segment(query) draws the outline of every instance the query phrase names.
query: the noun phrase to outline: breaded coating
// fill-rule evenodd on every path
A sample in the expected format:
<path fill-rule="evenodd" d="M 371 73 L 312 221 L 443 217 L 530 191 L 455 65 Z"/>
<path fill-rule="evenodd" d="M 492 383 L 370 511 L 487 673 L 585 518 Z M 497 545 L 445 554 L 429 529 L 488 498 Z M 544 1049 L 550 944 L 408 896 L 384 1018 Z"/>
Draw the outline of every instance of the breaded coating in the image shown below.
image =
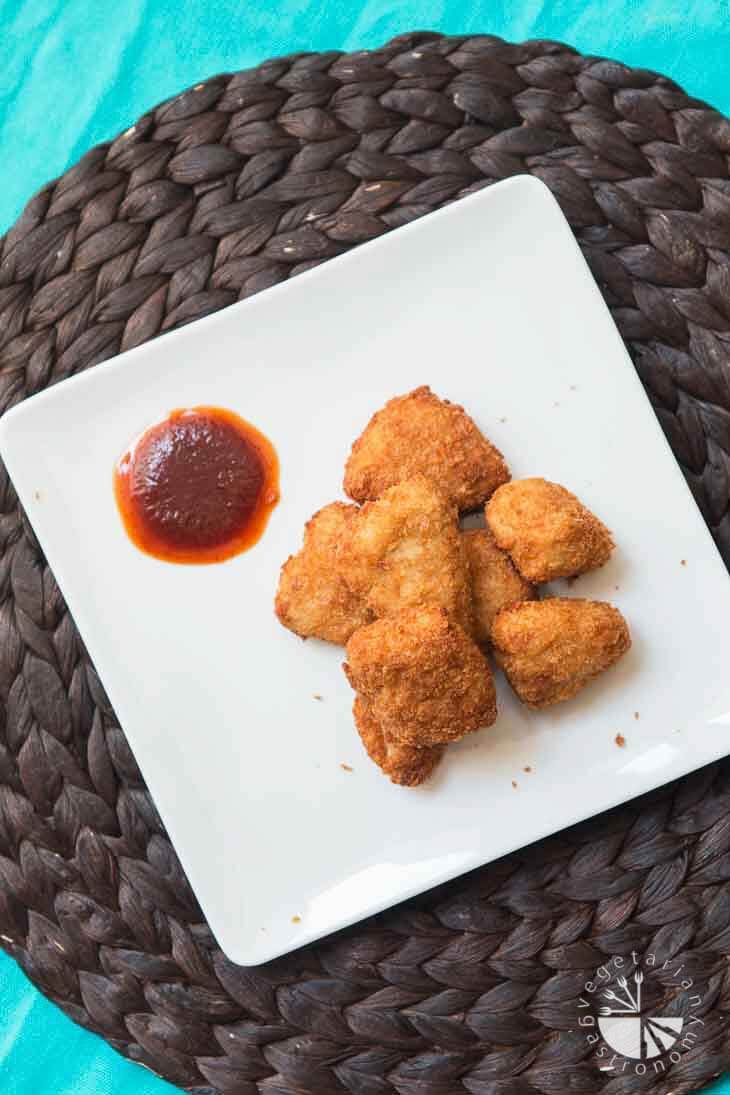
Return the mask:
<path fill-rule="evenodd" d="M 395 616 L 377 621 L 355 632 L 347 644 L 344 669 L 352 687 L 368 705 L 371 714 L 388 740 L 422 748 L 456 740 L 493 723 L 497 715 L 494 682 L 486 659 L 473 640 L 437 605 L 425 604 L 404 609 Z"/>
<path fill-rule="evenodd" d="M 418 476 L 388 489 L 377 502 L 367 503 L 352 522 L 349 536 L 340 551 L 346 581 L 378 618 L 392 615 L 406 606 L 428 602 L 441 606 L 470 633 L 473 625 L 471 599 L 465 550 L 459 530 L 456 507 L 445 498 L 434 484 L 423 476 Z"/>
<path fill-rule="evenodd" d="M 536 593 L 534 587 L 521 576 L 512 563 L 509 556 L 498 547 L 490 531 L 486 529 L 471 529 L 463 532 L 462 537 L 466 550 L 470 576 L 474 617 L 474 635 L 478 642 L 485 643 L 489 641 L 493 621 L 501 609 L 518 602 L 535 599 Z"/>
<path fill-rule="evenodd" d="M 445 495 L 461 510 L 473 509 L 483 504 L 499 485 L 508 481 L 510 474 L 502 455 L 479 430 L 462 407 L 439 398 L 425 385 L 407 394 L 392 399 L 372 417 L 362 434 L 354 443 L 346 465 L 344 481 L 344 492 L 358 502 L 378 499 L 390 486 L 422 473 L 437 483 Z"/>
<path fill-rule="evenodd" d="M 614 545 L 611 533 L 571 492 L 559 485 L 540 478 L 528 478 L 511 482 L 500 487 L 487 504 L 485 512 L 488 525 L 499 547 L 508 552 L 520 573 L 531 583 L 545 583 L 559 578 L 572 577 L 601 566 L 608 560 Z"/>
<path fill-rule="evenodd" d="M 443 754 L 443 746 L 419 748 L 394 742 L 386 738 L 378 722 L 373 716 L 368 703 L 357 696 L 352 707 L 356 727 L 368 755 L 395 784 L 406 786 L 415 786 L 421 784 L 430 777 L 440 761 Z"/>
<path fill-rule="evenodd" d="M 315 637 L 344 645 L 356 629 L 371 621 L 374 617 L 361 598 L 350 589 L 344 579 L 343 568 L 339 560 L 339 547 L 349 534 L 352 523 L 359 511 L 355 505 L 335 502 L 318 511 L 306 524 L 302 549 L 286 561 L 282 567 L 275 603 L 276 614 L 283 625 L 303 637 Z"/>
<path fill-rule="evenodd" d="M 631 646 L 629 629 L 621 613 L 609 603 L 581 599 L 551 598 L 542 601 L 526 602 L 509 607 L 500 612 L 492 626 L 492 639 L 497 659 L 518 697 L 530 707 L 541 708 L 572 698 L 592 679 L 615 663 Z"/>

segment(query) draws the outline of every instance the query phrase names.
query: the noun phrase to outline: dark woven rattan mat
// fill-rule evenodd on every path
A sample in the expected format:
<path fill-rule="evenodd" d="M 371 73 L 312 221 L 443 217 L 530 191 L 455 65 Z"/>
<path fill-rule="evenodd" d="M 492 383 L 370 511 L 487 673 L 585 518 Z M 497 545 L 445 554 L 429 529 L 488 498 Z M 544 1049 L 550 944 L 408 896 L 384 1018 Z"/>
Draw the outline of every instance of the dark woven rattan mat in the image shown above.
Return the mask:
<path fill-rule="evenodd" d="M 730 766 L 721 763 L 324 942 L 259 969 L 237 969 L 223 958 L 206 926 L 46 563 L 0 469 L 0 940 L 40 988 L 76 1020 L 174 1082 L 202 1092 L 287 1095 L 515 1095 L 693 1091 L 730 1065 Z M 112 144 L 99 146 L 36 196 L 2 242 L 0 261 L 0 409 L 123 350 L 234 302 L 502 177 L 529 171 L 548 183 L 570 221 L 724 558 L 730 561 L 730 122 L 664 78 L 541 40 L 513 46 L 493 37 L 447 38 L 417 33 L 360 55 L 310 54 L 269 61 L 251 71 L 210 79 L 149 113 Z M 602 961 L 636 950 L 682 965 L 702 999 L 696 1040 L 667 1073 L 601 1072 L 576 1018 L 583 985 Z M 682 1005 L 673 981 L 657 979 L 665 1012 Z"/>

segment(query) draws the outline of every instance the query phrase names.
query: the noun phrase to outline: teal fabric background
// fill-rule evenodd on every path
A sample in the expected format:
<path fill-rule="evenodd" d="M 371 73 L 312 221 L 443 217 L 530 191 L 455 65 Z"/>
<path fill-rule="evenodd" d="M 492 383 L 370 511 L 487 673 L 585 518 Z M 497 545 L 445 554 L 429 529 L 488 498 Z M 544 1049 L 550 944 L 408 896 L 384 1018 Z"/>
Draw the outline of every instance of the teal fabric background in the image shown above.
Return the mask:
<path fill-rule="evenodd" d="M 564 40 L 585 52 L 598 53 L 666 73 L 692 93 L 730 114 L 730 0 L 519 0 L 332 0 L 56 0 L 0 0 L 0 154 L 4 166 L 0 188 L 0 233 L 16 219 L 28 197 L 47 180 L 63 171 L 93 144 L 116 135 L 156 102 L 217 72 L 237 70 L 275 54 L 310 49 L 355 49 L 376 46 L 394 34 L 418 28 L 458 33 L 490 32 L 515 40 L 538 36 Z M 117 1056 L 102 1040 L 75 1026 L 33 989 L 15 964 L 0 952 L 0 1094 L 5 1095 L 163 1095 L 177 1090 Z M 708 1088 L 716 1095 L 730 1095 L 730 1079 Z"/>
<path fill-rule="evenodd" d="M 274 54 L 306 49 L 353 49 L 375 46 L 391 36 L 409 29 L 432 29 L 458 33 L 492 32 L 514 40 L 530 37 L 562 38 L 580 49 L 666 72 L 697 96 L 730 113 L 730 0 L 539 0 L 320 0 L 13 0 L 0 0 L 0 148 L 5 166 L 0 194 L 0 232 L 11 224 L 32 192 L 75 160 L 92 145 L 115 135 L 156 102 L 212 74 L 244 67 Z"/>
<path fill-rule="evenodd" d="M 14 962 L 0 953 L 0 1092 L 4 1095 L 179 1095 L 178 1089 L 159 1080 L 148 1071 L 120 1057 L 105 1042 L 68 1020 L 59 1010 L 36 991 Z"/>

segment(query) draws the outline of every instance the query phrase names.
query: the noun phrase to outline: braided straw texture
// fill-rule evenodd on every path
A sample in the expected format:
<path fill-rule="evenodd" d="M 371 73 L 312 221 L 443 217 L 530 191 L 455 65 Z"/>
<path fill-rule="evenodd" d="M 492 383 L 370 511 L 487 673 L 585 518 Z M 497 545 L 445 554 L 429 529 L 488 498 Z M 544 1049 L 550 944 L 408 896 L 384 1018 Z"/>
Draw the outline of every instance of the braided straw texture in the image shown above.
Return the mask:
<path fill-rule="evenodd" d="M 76 1021 L 100 1033 L 117 1049 L 192 1091 L 233 1095 L 564 1095 L 691 1092 L 730 1065 L 730 889 L 730 766 L 721 763 L 326 941 L 258 969 L 234 968 L 215 945 L 67 610 L 4 472 L 0 469 L 0 940 L 38 986 Z M 38 194 L 0 244 L 0 411 L 55 382 L 164 332 L 215 311 L 503 177 L 526 171 L 541 177 L 558 197 L 613 314 L 667 436 L 726 560 L 730 560 L 730 122 L 662 77 L 540 40 L 513 46 L 493 37 L 452 38 L 414 33 L 371 53 L 301 55 L 268 61 L 254 70 L 213 78 L 158 107 L 112 143 L 98 146 Z M 702 997 L 704 1023 L 696 1043 L 666 1075 L 601 1072 L 575 1019 L 583 984 L 603 960 L 634 949 L 683 960 Z"/>

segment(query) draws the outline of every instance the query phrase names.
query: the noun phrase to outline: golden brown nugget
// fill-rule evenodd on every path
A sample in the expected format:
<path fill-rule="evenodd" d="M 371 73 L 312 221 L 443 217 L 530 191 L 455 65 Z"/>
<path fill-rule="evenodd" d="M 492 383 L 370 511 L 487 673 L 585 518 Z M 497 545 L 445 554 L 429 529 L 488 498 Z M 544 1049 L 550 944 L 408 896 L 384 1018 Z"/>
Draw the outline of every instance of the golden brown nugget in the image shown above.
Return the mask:
<path fill-rule="evenodd" d="M 353 714 L 357 730 L 368 755 L 395 784 L 406 786 L 416 786 L 424 782 L 430 777 L 440 761 L 443 754 L 443 746 L 419 748 L 394 742 L 386 738 L 378 722 L 373 716 L 369 706 L 362 698 L 356 697 L 353 707 Z"/>
<path fill-rule="evenodd" d="M 509 556 L 498 547 L 491 533 L 486 529 L 473 529 L 462 532 L 462 537 L 466 550 L 469 568 L 474 616 L 474 636 L 479 643 L 489 642 L 492 623 L 501 609 L 518 602 L 535 599 L 536 593 L 534 587 L 521 576 L 512 563 Z"/>
<path fill-rule="evenodd" d="M 560 578 L 572 577 L 601 566 L 609 559 L 614 544 L 610 531 L 571 492 L 559 485 L 539 477 L 513 481 L 500 487 L 489 501 L 485 509 L 487 523 L 499 547 L 508 552 L 520 573 L 531 583 L 544 583 Z"/>
<path fill-rule="evenodd" d="M 572 698 L 592 679 L 614 664 L 631 646 L 629 629 L 621 613 L 608 603 L 580 599 L 551 598 L 542 601 L 526 602 L 509 607 L 499 613 L 492 627 L 492 639 L 497 659 L 518 697 L 530 707 L 541 708 Z"/>
<path fill-rule="evenodd" d="M 283 626 L 304 637 L 315 637 L 343 645 L 355 630 L 374 618 L 373 614 L 345 582 L 338 552 L 358 511 L 357 506 L 336 502 L 321 509 L 306 524 L 302 549 L 283 564 L 275 602 L 276 614 Z"/>
<path fill-rule="evenodd" d="M 367 704 L 372 715 L 388 740 L 422 748 L 456 740 L 493 723 L 497 715 L 494 681 L 487 661 L 475 642 L 437 605 L 421 605 L 404 609 L 396 616 L 380 620 L 356 631 L 347 644 L 344 669 L 352 687 Z"/>
<path fill-rule="evenodd" d="M 459 531 L 456 507 L 445 498 L 434 484 L 423 476 L 418 476 L 388 489 L 379 500 L 365 505 L 352 521 L 349 535 L 340 550 L 344 576 L 349 585 L 362 599 L 376 617 L 390 616 L 409 605 L 429 602 L 441 606 L 469 632 L 473 625 L 471 598 L 465 548 Z"/>
<path fill-rule="evenodd" d="M 392 399 L 373 416 L 363 432 L 353 445 L 345 468 L 344 492 L 359 503 L 377 499 L 390 487 L 417 474 L 424 474 L 438 484 L 447 497 L 462 511 L 482 505 L 499 485 L 509 480 L 510 474 L 502 455 L 480 431 L 462 407 L 439 398 L 425 385 L 407 394 Z"/>

